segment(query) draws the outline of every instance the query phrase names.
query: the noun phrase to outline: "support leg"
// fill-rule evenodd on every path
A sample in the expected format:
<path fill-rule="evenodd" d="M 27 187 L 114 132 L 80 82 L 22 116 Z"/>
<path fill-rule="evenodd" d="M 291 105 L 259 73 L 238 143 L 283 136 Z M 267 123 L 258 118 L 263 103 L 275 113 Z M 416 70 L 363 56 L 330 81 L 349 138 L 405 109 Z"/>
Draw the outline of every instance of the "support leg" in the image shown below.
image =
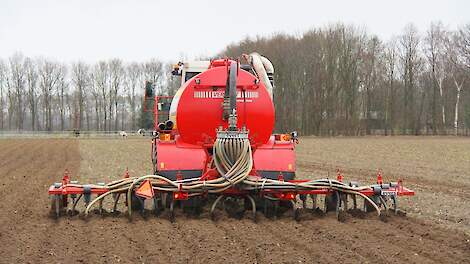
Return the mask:
<path fill-rule="evenodd" d="M 175 215 L 174 211 L 175 203 L 176 202 L 173 198 L 171 202 L 170 201 L 169 214 L 169 219 L 171 223 L 174 223 L 175 221 Z"/>
<path fill-rule="evenodd" d="M 77 212 L 76 207 L 78 203 L 82 197 L 84 195 L 80 194 L 73 202 L 72 204 L 72 208 L 70 212 L 70 215 L 73 216 L 78 214 L 78 210 Z"/>
<path fill-rule="evenodd" d="M 117 206 L 117 205 L 121 195 L 122 194 L 118 193 L 114 195 L 113 193 L 114 202 L 113 205 L 112 214 L 116 215 L 117 213 L 118 215 Z"/>
<path fill-rule="evenodd" d="M 293 211 L 293 217 L 295 221 L 299 222 L 300 220 L 300 210 L 297 206 L 297 204 L 295 200 L 292 200 L 291 203 L 292 203 Z"/>

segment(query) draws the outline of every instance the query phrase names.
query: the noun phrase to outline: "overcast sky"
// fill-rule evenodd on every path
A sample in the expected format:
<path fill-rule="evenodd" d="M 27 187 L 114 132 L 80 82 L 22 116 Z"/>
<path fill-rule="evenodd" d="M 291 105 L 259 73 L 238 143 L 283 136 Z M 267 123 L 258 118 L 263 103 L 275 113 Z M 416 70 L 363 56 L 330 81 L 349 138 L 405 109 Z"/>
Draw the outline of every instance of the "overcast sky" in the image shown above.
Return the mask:
<path fill-rule="evenodd" d="M 297 34 L 314 27 L 318 27 L 337 22 L 361 26 L 384 39 L 399 34 L 407 23 L 414 23 L 423 33 L 431 22 L 439 20 L 452 29 L 470 21 L 470 0 L 371 0 L 273 1 L 237 0 L 215 1 L 195 0 L 191 1 L 125 0 L 52 0 L 48 1 L 32 0 L 0 0 L 0 57 L 6 58 L 17 51 L 31 57 L 42 56 L 68 62 L 79 60 L 90 62 L 116 57 L 129 61 L 143 61 L 151 57 L 174 61 L 179 59 L 205 55 L 212 55 L 222 50 L 226 45 L 249 36 L 268 36 L 273 33 L 282 32 Z"/>

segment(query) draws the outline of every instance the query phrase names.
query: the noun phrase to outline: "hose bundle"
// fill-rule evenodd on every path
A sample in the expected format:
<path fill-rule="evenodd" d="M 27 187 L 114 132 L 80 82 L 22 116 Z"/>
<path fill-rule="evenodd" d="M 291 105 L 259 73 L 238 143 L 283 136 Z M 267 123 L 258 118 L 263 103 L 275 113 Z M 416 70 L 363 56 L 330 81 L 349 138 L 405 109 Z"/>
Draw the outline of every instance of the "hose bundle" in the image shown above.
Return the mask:
<path fill-rule="evenodd" d="M 214 163 L 217 169 L 222 176 L 216 179 L 203 181 L 198 178 L 187 179 L 178 181 L 171 180 L 159 175 L 148 175 L 137 178 L 135 177 L 118 180 L 105 185 L 110 191 L 99 196 L 89 203 L 84 213 L 87 214 L 92 206 L 109 195 L 115 193 L 127 192 L 127 198 L 130 202 L 133 190 L 144 180 L 150 179 L 152 184 L 153 189 L 163 192 L 176 192 L 181 191 L 188 192 L 190 196 L 200 195 L 206 192 L 211 193 L 220 193 L 238 184 L 246 179 L 253 166 L 252 150 L 248 139 L 217 139 L 214 144 L 213 151 Z M 132 213 L 130 205 L 128 207 L 128 214 Z"/>

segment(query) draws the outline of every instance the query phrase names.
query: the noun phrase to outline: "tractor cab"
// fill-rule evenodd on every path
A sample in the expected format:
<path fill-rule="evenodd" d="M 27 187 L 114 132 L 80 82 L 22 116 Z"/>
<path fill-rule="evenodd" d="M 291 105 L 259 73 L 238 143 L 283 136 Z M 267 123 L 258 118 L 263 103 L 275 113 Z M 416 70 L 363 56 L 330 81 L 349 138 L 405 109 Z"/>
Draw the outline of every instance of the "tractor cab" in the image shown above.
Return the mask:
<path fill-rule="evenodd" d="M 193 77 L 202 72 L 207 70 L 208 69 L 210 65 L 210 61 L 192 61 L 188 62 L 179 62 L 173 66 L 173 69 L 172 74 L 175 76 L 181 76 L 181 86 Z"/>

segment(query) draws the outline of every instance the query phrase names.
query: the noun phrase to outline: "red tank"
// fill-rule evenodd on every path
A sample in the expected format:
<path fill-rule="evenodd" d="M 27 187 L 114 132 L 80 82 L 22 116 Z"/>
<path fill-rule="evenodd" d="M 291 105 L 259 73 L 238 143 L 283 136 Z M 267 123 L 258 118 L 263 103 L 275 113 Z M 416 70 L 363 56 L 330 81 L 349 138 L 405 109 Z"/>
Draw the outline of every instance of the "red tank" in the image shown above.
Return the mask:
<path fill-rule="evenodd" d="M 154 173 L 173 179 L 180 177 L 185 179 L 208 176 L 216 171 L 211 166 L 213 144 L 216 138 L 216 131 L 221 127 L 226 130 L 229 122 L 224 114 L 224 98 L 228 81 L 230 64 L 238 62 L 231 60 L 214 60 L 201 72 L 185 82 L 176 93 L 171 104 L 169 118 L 173 124 L 172 131 L 160 131 L 160 137 L 155 140 L 153 152 Z M 293 179 L 295 175 L 295 165 L 294 142 L 289 138 L 272 135 L 274 124 L 274 105 L 270 94 L 264 84 L 253 74 L 248 71 L 238 67 L 236 81 L 236 101 L 237 129 L 241 130 L 246 127 L 253 150 L 254 169 L 252 175 L 276 179 L 280 177 L 287 180 Z"/>
<path fill-rule="evenodd" d="M 223 118 L 223 101 L 227 80 L 227 64 L 236 61 L 222 60 L 211 61 L 209 69 L 195 76 L 186 82 L 177 92 L 172 102 L 170 110 L 170 120 L 173 121 L 182 141 L 190 144 L 205 145 L 214 143 L 216 133 L 216 129 L 220 127 L 227 128 L 228 124 L 227 120 Z M 239 69 L 237 76 L 237 127 L 241 129 L 244 125 L 249 131 L 249 136 L 253 145 L 258 145 L 265 144 L 271 136 L 274 125 L 274 107 L 271 97 L 263 83 L 259 82 L 255 76 L 247 71 Z"/>

